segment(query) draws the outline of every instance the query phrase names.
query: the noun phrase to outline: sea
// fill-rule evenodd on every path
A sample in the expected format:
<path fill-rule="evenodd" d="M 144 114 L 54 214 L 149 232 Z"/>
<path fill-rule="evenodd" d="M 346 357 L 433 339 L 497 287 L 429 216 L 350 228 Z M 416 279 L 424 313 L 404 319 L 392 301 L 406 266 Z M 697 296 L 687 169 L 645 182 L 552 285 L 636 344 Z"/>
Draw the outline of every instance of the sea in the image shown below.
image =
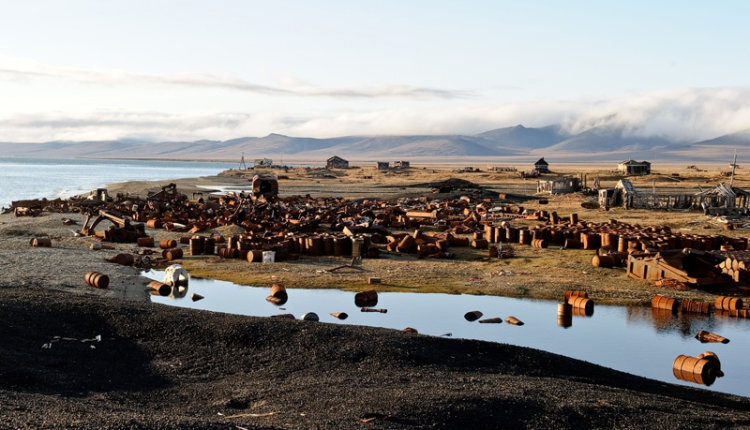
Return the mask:
<path fill-rule="evenodd" d="M 67 198 L 112 183 L 136 180 L 161 180 L 178 178 L 208 176 L 215 175 L 230 168 L 236 168 L 238 163 L 151 160 L 99 159 L 51 159 L 29 158 L 10 158 L 0 157 L 0 208 L 10 206 L 11 201 L 38 198 Z"/>

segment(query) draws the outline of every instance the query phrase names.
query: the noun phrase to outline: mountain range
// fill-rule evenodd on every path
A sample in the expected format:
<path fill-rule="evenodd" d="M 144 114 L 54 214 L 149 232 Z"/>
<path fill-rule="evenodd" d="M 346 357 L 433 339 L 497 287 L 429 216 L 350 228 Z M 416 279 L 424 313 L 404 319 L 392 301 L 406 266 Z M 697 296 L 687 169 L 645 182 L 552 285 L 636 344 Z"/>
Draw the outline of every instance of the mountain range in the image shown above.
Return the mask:
<path fill-rule="evenodd" d="M 318 161 L 336 155 L 354 160 L 392 160 L 396 159 L 437 160 L 464 160 L 494 158 L 518 160 L 540 157 L 562 161 L 616 161 L 630 158 L 663 161 L 684 161 L 727 162 L 735 148 L 741 156 L 750 157 L 750 131 L 720 136 L 713 139 L 694 142 L 670 140 L 660 136 L 638 137 L 625 128 L 595 127 L 579 133 L 570 133 L 556 125 L 534 128 L 517 125 L 472 135 L 352 136 L 329 138 L 317 138 L 295 137 L 273 134 L 263 137 L 246 137 L 223 141 L 208 140 L 156 142 L 137 140 L 95 141 L 76 142 L 60 141 L 40 143 L 0 143 L 0 156 L 58 158 L 135 158 L 237 161 L 243 153 L 247 159 L 265 157 L 290 161 L 295 160 Z"/>

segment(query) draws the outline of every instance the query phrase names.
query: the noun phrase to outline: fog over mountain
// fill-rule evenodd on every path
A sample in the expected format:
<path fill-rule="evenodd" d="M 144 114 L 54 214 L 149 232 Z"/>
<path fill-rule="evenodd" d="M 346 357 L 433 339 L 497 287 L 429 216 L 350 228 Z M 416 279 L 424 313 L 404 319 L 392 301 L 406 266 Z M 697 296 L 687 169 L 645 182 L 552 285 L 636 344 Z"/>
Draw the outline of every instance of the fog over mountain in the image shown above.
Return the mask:
<path fill-rule="evenodd" d="M 398 159 L 402 158 L 429 159 L 508 158 L 517 160 L 544 156 L 562 161 L 617 160 L 628 158 L 668 161 L 696 160 L 701 161 L 726 162 L 728 150 L 736 148 L 740 155 L 750 155 L 750 131 L 720 136 L 713 139 L 696 142 L 671 140 L 660 136 L 644 136 L 625 127 L 599 126 L 574 134 L 557 125 L 535 128 L 517 126 L 500 128 L 473 135 L 363 136 L 348 136 L 322 139 L 271 134 L 263 137 L 246 137 L 223 141 L 206 140 L 190 141 L 152 142 L 139 140 L 27 143 L 1 143 L 0 150 L 3 156 L 22 157 L 47 157 L 142 158 L 177 159 L 236 160 L 244 153 L 247 159 L 269 157 L 277 159 L 318 161 L 336 155 L 357 160 Z"/>

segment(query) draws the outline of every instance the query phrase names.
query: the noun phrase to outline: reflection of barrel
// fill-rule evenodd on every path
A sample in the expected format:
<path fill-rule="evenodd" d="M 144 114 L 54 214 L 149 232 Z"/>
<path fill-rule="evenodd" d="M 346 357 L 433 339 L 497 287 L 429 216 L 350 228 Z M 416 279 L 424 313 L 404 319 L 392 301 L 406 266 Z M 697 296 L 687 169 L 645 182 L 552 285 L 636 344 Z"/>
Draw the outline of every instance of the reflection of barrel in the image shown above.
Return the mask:
<path fill-rule="evenodd" d="M 104 289 L 108 288 L 109 282 L 109 276 L 105 275 L 98 272 L 90 271 L 85 274 L 85 281 L 87 285 L 97 288 Z"/>
<path fill-rule="evenodd" d="M 657 295 L 652 298 L 652 307 L 654 308 L 668 310 L 674 313 L 678 312 L 679 306 L 679 302 L 675 299 L 660 295 Z"/>
<path fill-rule="evenodd" d="M 685 299 L 681 301 L 680 307 L 683 312 L 687 312 L 696 313 L 706 314 L 710 313 L 711 309 L 711 304 L 706 302 L 701 301 L 697 300 Z"/>
<path fill-rule="evenodd" d="M 162 251 L 162 257 L 170 261 L 177 259 L 179 259 L 183 257 L 183 252 L 181 248 L 175 248 L 177 247 L 174 248 L 166 249 Z"/>
<path fill-rule="evenodd" d="M 172 288 L 168 285 L 164 283 L 157 281 L 152 281 L 148 284 L 148 288 L 151 295 L 156 295 L 165 297 L 170 295 Z"/>
<path fill-rule="evenodd" d="M 721 310 L 737 310 L 742 309 L 743 305 L 742 299 L 738 298 L 729 297 L 723 296 L 718 296 L 715 301 L 715 305 L 716 309 Z"/>
<path fill-rule="evenodd" d="M 558 303 L 557 322 L 558 325 L 566 328 L 572 326 L 572 322 L 573 308 L 570 304 L 564 302 L 562 303 Z"/>
<path fill-rule="evenodd" d="M 475 321 L 482 317 L 483 313 L 480 311 L 470 311 L 465 314 L 464 317 L 467 321 Z"/>
<path fill-rule="evenodd" d="M 159 242 L 159 247 L 162 249 L 168 249 L 177 247 L 177 241 L 172 239 L 164 239 Z"/>
<path fill-rule="evenodd" d="M 270 295 L 265 299 L 268 301 L 277 305 L 281 305 L 285 304 L 288 300 L 288 296 L 287 292 L 285 288 L 282 284 L 273 284 L 271 288 Z"/>
<path fill-rule="evenodd" d="M 37 247 L 51 247 L 51 239 L 49 238 L 32 238 L 30 242 L 32 246 Z"/>
<path fill-rule="evenodd" d="M 377 305 L 378 301 L 378 296 L 377 291 L 373 290 L 365 290 L 367 291 L 358 292 L 355 296 L 355 305 L 359 307 L 372 307 Z"/>
<path fill-rule="evenodd" d="M 715 366 L 710 360 L 703 358 L 697 358 L 684 355 L 680 355 L 673 361 L 673 375 L 679 379 L 699 384 L 711 385 L 716 380 L 716 370 Z"/>
<path fill-rule="evenodd" d="M 140 247 L 154 247 L 155 242 L 153 237 L 142 237 L 137 239 L 137 245 Z"/>
<path fill-rule="evenodd" d="M 572 306 L 572 310 L 584 311 L 583 312 L 584 315 L 589 316 L 593 314 L 594 310 L 594 304 L 593 300 L 584 297 L 578 296 L 574 296 L 569 299 L 569 304 Z"/>

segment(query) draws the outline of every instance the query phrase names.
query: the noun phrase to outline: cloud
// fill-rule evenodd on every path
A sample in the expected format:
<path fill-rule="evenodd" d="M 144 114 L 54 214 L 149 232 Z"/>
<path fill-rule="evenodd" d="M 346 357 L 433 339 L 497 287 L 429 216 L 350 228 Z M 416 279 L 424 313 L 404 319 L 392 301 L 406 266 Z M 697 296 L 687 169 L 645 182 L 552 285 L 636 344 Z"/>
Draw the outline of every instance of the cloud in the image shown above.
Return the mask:
<path fill-rule="evenodd" d="M 447 99 L 473 96 L 470 91 L 444 89 L 395 84 L 358 88 L 323 88 L 295 79 L 284 79 L 284 86 L 272 86 L 253 83 L 236 77 L 199 73 L 164 75 L 137 73 L 118 70 L 86 70 L 46 65 L 35 61 L 4 58 L 0 58 L 0 79 L 13 80 L 58 79 L 87 84 L 150 84 L 202 88 L 222 89 L 274 96 L 353 98 L 404 98 L 408 99 L 439 98 Z"/>
<path fill-rule="evenodd" d="M 215 112 L 211 111 L 184 113 L 116 110 L 99 110 L 76 113 L 65 111 L 13 114 L 0 117 L 0 141 L 103 140 L 134 138 L 158 141 L 211 139 L 222 140 L 248 136 L 262 136 L 272 133 L 311 137 L 330 137 L 350 135 L 437 134 L 474 134 L 496 128 L 522 124 L 531 128 L 558 123 L 574 134 L 596 127 L 616 127 L 633 136 L 661 136 L 677 141 L 694 142 L 748 129 L 750 122 L 750 87 L 732 87 L 707 89 L 672 89 L 608 99 L 549 100 L 495 103 L 463 100 L 443 100 L 377 108 L 348 103 L 344 107 L 317 111 L 283 107 L 261 109 L 251 112 Z"/>

